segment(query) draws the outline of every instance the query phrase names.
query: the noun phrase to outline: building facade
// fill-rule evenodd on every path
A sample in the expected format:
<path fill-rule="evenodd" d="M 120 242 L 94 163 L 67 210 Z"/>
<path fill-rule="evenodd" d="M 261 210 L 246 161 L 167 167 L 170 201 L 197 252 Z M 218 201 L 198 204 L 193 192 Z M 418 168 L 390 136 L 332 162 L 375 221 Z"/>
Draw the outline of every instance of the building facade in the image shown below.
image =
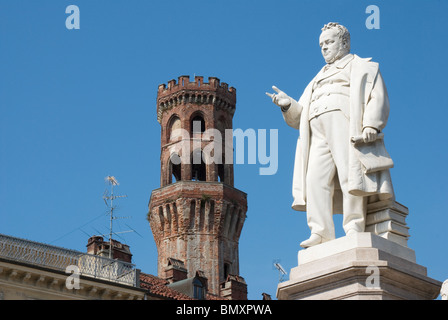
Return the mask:
<path fill-rule="evenodd" d="M 132 263 L 116 259 L 110 259 L 100 256 L 28 240 L 0 234 L 0 299 L 11 300 L 83 300 L 87 299 L 110 300 L 114 299 L 123 300 L 144 300 L 152 297 L 145 289 L 140 287 L 140 272 Z"/>
<path fill-rule="evenodd" d="M 179 287 L 180 291 L 169 286 L 173 279 L 162 279 L 155 276 L 141 272 L 131 261 L 132 255 L 128 246 L 115 240 L 105 242 L 99 235 L 89 238 L 86 253 L 20 238 L 0 234 L 0 300 L 183 300 L 216 299 L 207 293 L 206 284 L 201 277 L 193 276 L 189 282 L 199 284 L 197 291 L 186 290 L 188 286 Z M 112 259 L 107 257 L 112 242 Z"/>

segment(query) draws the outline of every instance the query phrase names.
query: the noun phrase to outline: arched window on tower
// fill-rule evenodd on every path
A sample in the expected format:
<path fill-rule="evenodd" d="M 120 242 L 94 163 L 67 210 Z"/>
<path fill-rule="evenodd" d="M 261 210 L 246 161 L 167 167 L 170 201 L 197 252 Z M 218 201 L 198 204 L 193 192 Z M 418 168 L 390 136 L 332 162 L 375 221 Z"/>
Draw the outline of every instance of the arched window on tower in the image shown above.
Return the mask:
<path fill-rule="evenodd" d="M 169 183 L 173 183 L 181 180 L 182 179 L 181 172 L 181 160 L 178 154 L 174 153 L 173 153 L 170 158 L 169 163 L 170 168 L 169 172 L 170 176 L 169 179 Z"/>
<path fill-rule="evenodd" d="M 206 181 L 206 166 L 204 161 L 203 160 L 203 155 L 201 150 L 195 150 L 192 155 L 192 166 L 191 164 L 192 170 L 192 180 L 195 181 Z"/>
<path fill-rule="evenodd" d="M 224 163 L 220 163 L 222 164 L 218 164 L 218 181 L 221 182 L 225 182 L 225 178 L 224 174 L 225 172 L 224 167 Z"/>
<path fill-rule="evenodd" d="M 205 130 L 205 122 L 202 116 L 198 114 L 194 116 L 191 121 L 191 129 L 193 134 L 198 133 L 203 133 Z"/>
<path fill-rule="evenodd" d="M 226 155 L 222 154 L 221 161 L 221 163 L 217 163 L 217 170 L 218 182 L 220 182 L 224 183 L 225 181 L 225 156 Z"/>
<path fill-rule="evenodd" d="M 223 270 L 224 276 L 224 281 L 226 281 L 228 276 L 229 276 L 230 272 L 230 263 L 226 262 L 225 261 Z"/>
<path fill-rule="evenodd" d="M 173 141 L 182 136 L 181 131 L 181 121 L 178 116 L 174 116 L 170 119 L 168 127 L 168 141 Z"/>
<path fill-rule="evenodd" d="M 222 145 L 222 156 L 221 163 L 217 163 L 218 181 L 221 182 L 225 182 L 225 174 L 227 166 L 225 164 L 226 142 L 225 138 L 226 136 L 226 129 L 230 127 L 231 127 L 227 122 L 226 118 L 222 115 L 216 122 L 215 126 L 221 135 L 223 144 Z"/>

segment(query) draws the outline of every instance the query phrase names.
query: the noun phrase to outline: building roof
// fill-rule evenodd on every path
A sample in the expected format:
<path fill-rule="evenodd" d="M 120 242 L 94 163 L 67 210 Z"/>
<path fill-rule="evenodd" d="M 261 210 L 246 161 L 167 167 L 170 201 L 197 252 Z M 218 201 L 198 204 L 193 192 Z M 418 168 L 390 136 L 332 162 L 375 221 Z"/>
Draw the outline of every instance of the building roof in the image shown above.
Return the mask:
<path fill-rule="evenodd" d="M 170 282 L 166 280 L 150 274 L 143 273 L 136 269 L 135 265 L 121 261 L 116 259 L 112 260 L 108 258 L 54 246 L 46 244 L 0 234 L 0 257 L 7 260 L 39 267 L 43 267 L 49 270 L 56 270 L 60 272 L 65 272 L 67 265 L 73 265 L 77 266 L 81 269 L 83 276 L 89 277 L 110 282 L 147 290 L 148 294 L 160 299 L 185 300 L 195 300 L 195 299 L 175 288 L 169 288 Z M 111 265 L 112 262 L 118 277 L 114 280 L 110 280 L 111 272 L 107 273 L 107 277 L 96 271 L 95 273 L 87 267 L 99 265 Z M 206 300 L 219 300 L 226 299 L 208 293 L 206 293 Z M 183 262 L 172 258 L 169 264 L 182 268 Z M 28 251 L 33 254 L 24 255 L 23 253 Z M 182 287 L 182 283 L 172 285 Z M 125 274 L 128 276 L 121 276 Z"/>
<path fill-rule="evenodd" d="M 167 286 L 168 281 L 149 274 L 144 273 L 140 273 L 140 287 L 149 290 L 150 293 L 166 299 L 181 300 L 195 300 L 185 294 L 178 291 Z"/>
<path fill-rule="evenodd" d="M 175 289 L 168 286 L 169 282 L 156 276 L 149 274 L 144 273 L 140 273 L 140 287 L 149 290 L 149 293 L 157 296 L 162 299 L 185 300 L 197 300 Z M 206 296 L 206 300 L 226 300 L 226 299 L 207 293 Z"/>

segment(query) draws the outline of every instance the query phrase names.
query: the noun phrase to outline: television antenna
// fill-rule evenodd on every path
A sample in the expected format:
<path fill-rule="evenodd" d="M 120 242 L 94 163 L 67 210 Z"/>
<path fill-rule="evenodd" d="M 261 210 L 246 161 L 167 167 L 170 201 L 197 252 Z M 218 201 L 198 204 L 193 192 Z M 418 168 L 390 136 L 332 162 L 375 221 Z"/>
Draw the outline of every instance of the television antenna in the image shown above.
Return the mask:
<path fill-rule="evenodd" d="M 274 266 L 279 272 L 279 283 L 284 281 L 284 277 L 287 273 L 284 269 L 279 262 L 274 262 Z"/>
<path fill-rule="evenodd" d="M 127 197 L 127 195 L 114 195 L 114 187 L 119 185 L 119 184 L 116 178 L 112 176 L 108 176 L 104 179 L 110 186 L 110 191 L 106 189 L 103 195 L 103 199 L 108 209 L 107 215 L 108 214 L 110 218 L 110 225 L 108 234 L 103 234 L 99 231 L 94 228 L 98 236 L 105 237 L 109 237 L 110 247 L 112 249 L 112 234 L 116 235 L 121 238 L 118 234 L 125 233 L 134 232 L 143 238 L 138 232 L 126 224 L 126 225 L 130 230 L 118 232 L 113 232 L 113 220 L 119 219 L 132 218 L 130 217 L 118 217 L 114 215 L 114 211 L 116 208 L 113 203 L 114 199 Z M 104 212 L 96 217 L 76 228 L 54 240 L 50 242 L 50 244 L 60 240 L 70 234 L 76 231 L 81 231 L 89 237 L 93 236 L 82 229 L 82 228 L 86 226 L 99 218 L 104 217 Z M 109 250 L 109 257 L 112 258 L 111 250 Z"/>
<path fill-rule="evenodd" d="M 114 195 L 114 187 L 119 185 L 117 179 L 113 176 L 106 176 L 105 181 L 110 185 L 110 191 L 106 190 L 103 196 L 103 200 L 108 208 L 108 213 L 110 221 L 109 234 L 109 258 L 112 259 L 112 236 L 113 234 L 117 235 L 121 233 L 136 232 L 134 229 L 130 230 L 118 232 L 113 232 L 113 221 L 118 219 L 131 218 L 129 217 L 118 217 L 114 215 L 114 211 L 116 208 L 113 203 L 114 199 L 127 197 L 127 195 Z"/>

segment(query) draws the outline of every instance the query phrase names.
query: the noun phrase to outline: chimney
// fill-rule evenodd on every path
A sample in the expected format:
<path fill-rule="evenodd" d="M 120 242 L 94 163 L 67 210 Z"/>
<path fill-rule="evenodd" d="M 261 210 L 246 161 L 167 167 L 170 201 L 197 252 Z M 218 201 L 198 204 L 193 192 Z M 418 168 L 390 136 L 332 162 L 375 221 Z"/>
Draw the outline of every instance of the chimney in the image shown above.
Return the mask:
<path fill-rule="evenodd" d="M 231 300 L 247 300 L 247 285 L 243 277 L 237 275 L 233 275 L 229 274 L 226 281 L 221 284 L 220 293 L 221 297 Z"/>
<path fill-rule="evenodd" d="M 87 253 L 104 257 L 109 258 L 109 253 L 110 241 L 104 241 L 103 237 L 99 236 L 93 236 L 88 239 L 87 249 Z M 112 258 L 118 260 L 130 263 L 132 262 L 132 255 L 129 246 L 120 242 L 116 240 L 112 239 Z"/>
<path fill-rule="evenodd" d="M 263 296 L 262 300 L 272 300 L 271 295 L 270 295 L 266 293 L 262 293 L 262 298 Z"/>
<path fill-rule="evenodd" d="M 93 236 L 88 239 L 87 249 L 87 253 L 90 254 L 97 255 L 100 250 L 101 250 L 101 246 L 103 242 L 103 237 L 99 236 Z"/>
<path fill-rule="evenodd" d="M 168 258 L 168 263 L 166 268 L 165 269 L 166 278 L 165 278 L 169 283 L 173 283 L 182 280 L 187 279 L 187 269 L 186 269 L 183 261 L 172 258 Z"/>

